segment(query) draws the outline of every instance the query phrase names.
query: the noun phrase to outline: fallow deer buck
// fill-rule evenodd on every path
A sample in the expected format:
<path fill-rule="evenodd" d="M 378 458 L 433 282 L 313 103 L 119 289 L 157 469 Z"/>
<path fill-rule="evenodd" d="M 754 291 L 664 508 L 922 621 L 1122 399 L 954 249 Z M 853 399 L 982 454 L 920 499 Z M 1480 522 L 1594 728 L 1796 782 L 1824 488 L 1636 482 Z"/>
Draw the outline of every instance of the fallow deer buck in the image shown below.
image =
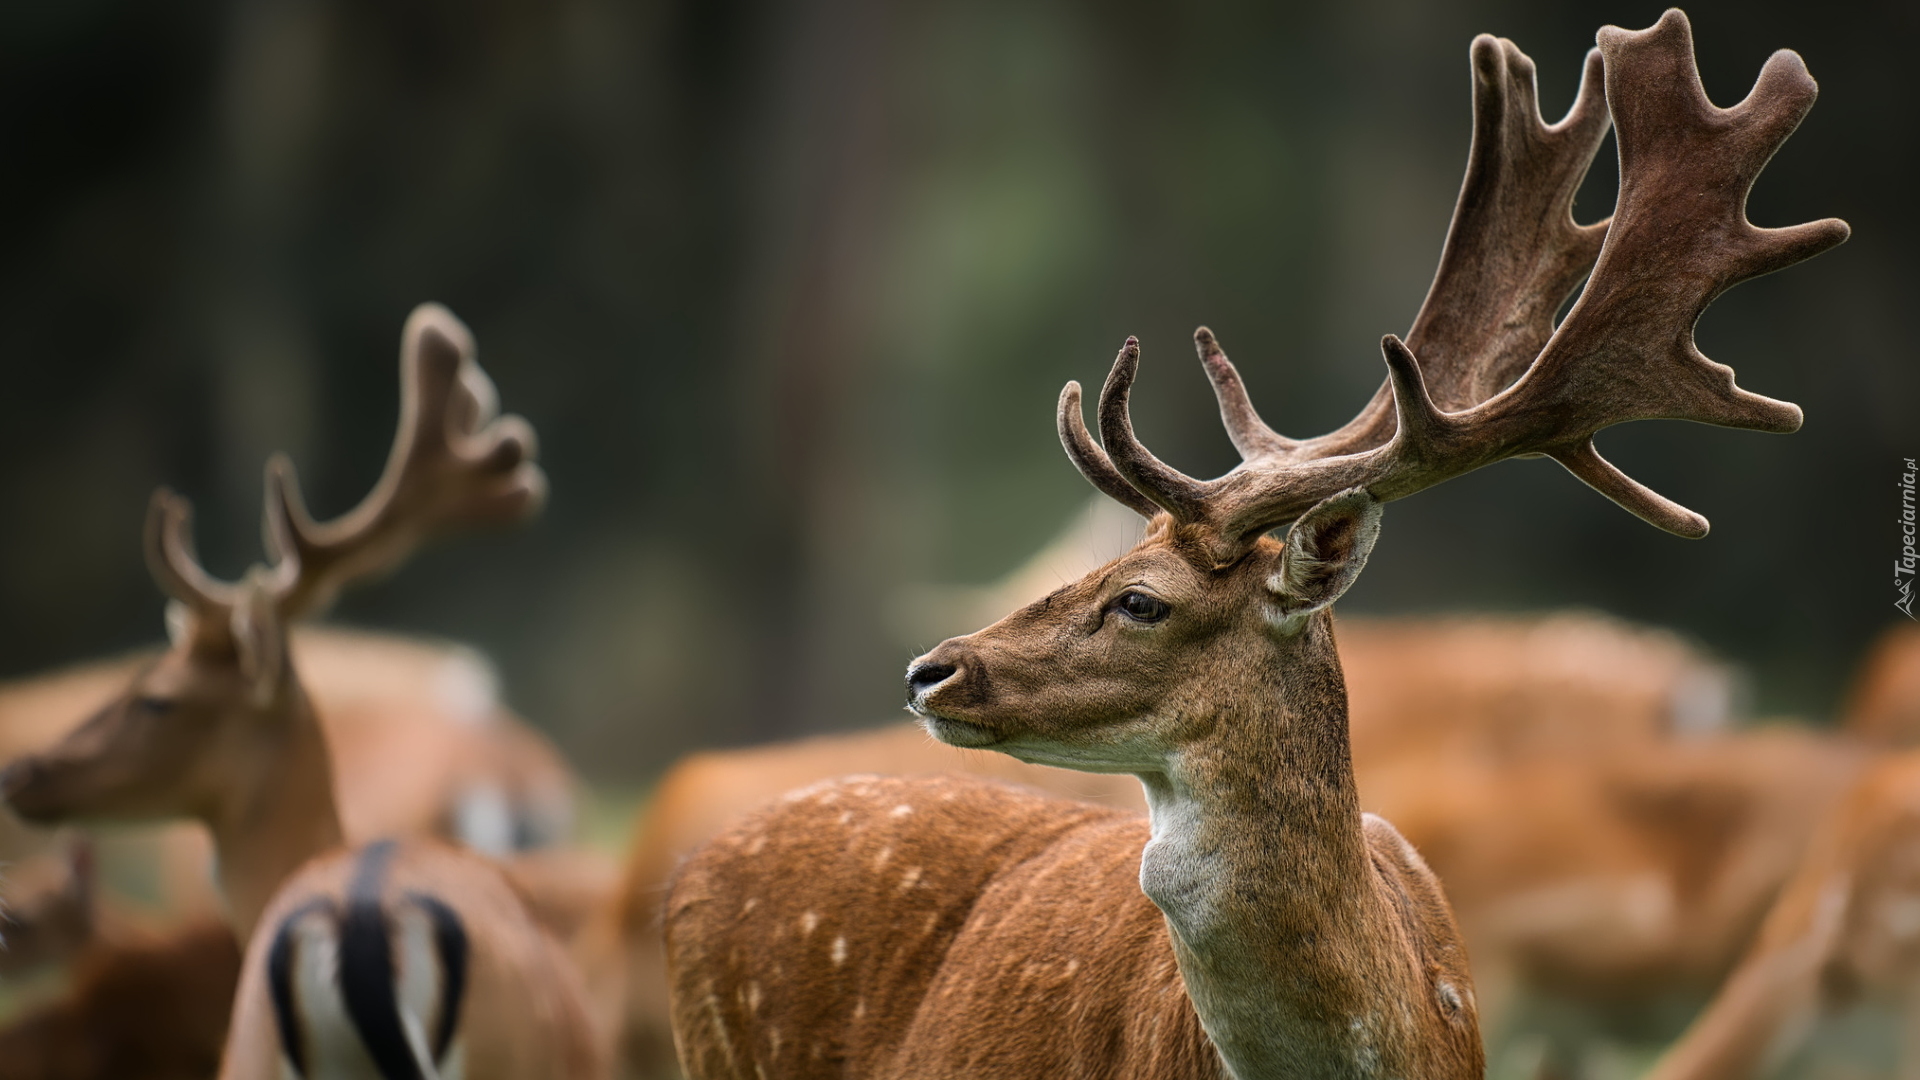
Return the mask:
<path fill-rule="evenodd" d="M 667 897 L 666 928 L 674 1030 L 684 1066 L 695 1077 L 1170 1077 L 1480 1076 L 1483 1059 L 1466 959 L 1439 884 L 1391 825 L 1359 812 L 1329 607 L 1359 574 L 1378 532 L 1382 504 L 1509 456 L 1547 455 L 1642 519 L 1682 536 L 1703 536 L 1706 520 L 1629 479 L 1597 455 L 1591 436 L 1613 423 L 1664 416 L 1781 433 L 1798 428 L 1799 408 L 1746 392 L 1695 348 L 1690 330 L 1707 303 L 1736 282 L 1789 265 L 1843 241 L 1839 220 L 1764 231 L 1745 221 L 1745 197 L 1756 175 L 1812 104 L 1816 86 L 1795 54 L 1775 53 L 1746 101 L 1723 111 L 1700 88 L 1686 17 L 1672 9 L 1649 31 L 1603 28 L 1573 110 L 1555 126 L 1538 117 L 1532 63 L 1506 40 L 1474 40 L 1475 132 L 1465 181 L 1434 284 L 1406 340 L 1383 340 L 1389 381 L 1349 425 L 1313 440 L 1287 440 L 1259 421 L 1234 369 L 1204 328 L 1195 337 L 1242 463 L 1217 481 L 1195 481 L 1157 460 L 1134 436 L 1127 405 L 1140 354 L 1129 338 L 1100 395 L 1101 449 L 1084 428 L 1077 383 L 1063 391 L 1058 424 L 1069 456 L 1094 485 L 1152 520 L 1135 551 L 982 631 L 947 641 L 908 668 L 910 704 L 941 741 L 1092 772 L 1134 773 L 1144 783 L 1149 819 L 1064 804 L 981 780 L 850 778 L 797 792 L 712 841 L 685 864 Z M 1609 108 L 1618 131 L 1622 183 L 1610 223 L 1578 226 L 1570 201 L 1606 130 Z M 1585 277 L 1584 291 L 1558 328 L 1553 314 Z"/>
<path fill-rule="evenodd" d="M 1773 827 L 1807 801 L 1778 799 L 1779 773 L 1751 767 L 1778 761 L 1788 769 L 1789 795 L 1809 795 L 1807 740 L 1707 738 L 1726 721 L 1733 694 L 1729 672 L 1674 635 L 1580 611 L 1542 615 L 1340 619 L 1339 658 L 1350 688 L 1349 729 L 1361 806 L 1393 820 L 1441 877 L 1474 960 L 1484 1022 L 1498 1023 L 1499 989 L 1527 981 L 1554 958 L 1559 987 L 1578 987 L 1593 972 L 1647 971 L 1654 986 L 1671 986 L 1677 965 L 1660 961 L 1705 955 L 1714 979 L 1743 942 L 1771 894 L 1763 885 L 1753 897 L 1754 919 L 1727 919 L 1726 888 L 1704 890 L 1715 903 L 1690 904 L 1691 890 L 1676 890 L 1675 918 L 1648 920 L 1646 901 L 1622 905 L 1616 899 L 1657 894 L 1670 860 L 1691 880 L 1756 877 L 1751 872 L 1701 873 L 1701 867 L 1749 867 L 1750 838 L 1787 850 L 1775 886 L 1797 856 L 1799 830 L 1776 839 Z M 779 793 L 847 774 L 977 774 L 1096 804 L 1145 811 L 1140 785 L 1130 776 L 1065 771 L 932 741 L 917 725 L 904 722 L 871 729 L 691 755 L 667 771 L 636 818 L 616 901 L 602 909 L 574 950 L 625 1067 L 642 1077 L 674 1073 L 660 910 L 671 874 L 689 852 Z M 1707 852 L 1639 834 L 1654 823 L 1618 808 L 1651 801 L 1617 797 L 1647 761 L 1666 779 L 1674 753 L 1692 765 L 1683 782 L 1736 780 L 1735 796 L 1700 800 L 1723 826 L 1730 801 L 1745 828 L 1713 831 Z M 1073 555 L 1053 544 L 1011 579 L 1018 585 L 1035 582 Z M 1504 797 L 1523 784 L 1526 795 L 1553 798 L 1547 814 L 1513 815 Z M 1667 800 L 1663 829 L 1697 802 Z M 1761 812 L 1738 815 L 1748 794 L 1767 798 Z M 1724 760 L 1741 767 L 1722 778 L 1710 768 Z M 1049 586 L 1019 596 L 1025 602 L 1052 590 Z"/>
<path fill-rule="evenodd" d="M 325 600 L 349 578 L 389 568 L 434 534 L 520 519 L 536 511 L 545 493 L 529 426 L 517 416 L 497 417 L 492 385 L 473 359 L 472 336 L 445 308 L 424 304 L 411 315 L 403 337 L 401 421 L 391 457 L 375 488 L 358 507 L 332 522 L 316 523 L 306 511 L 288 462 L 268 464 L 266 523 L 272 566 L 255 566 L 238 585 L 216 581 L 195 560 L 186 501 L 164 490 L 156 494 L 146 526 L 149 568 L 169 596 L 174 644 L 114 702 L 55 746 L 0 773 L 0 792 L 27 819 L 197 817 L 214 835 L 220 885 L 246 951 L 221 1075 L 232 1080 L 274 1077 L 592 1077 L 602 1074 L 577 974 L 498 870 L 481 857 L 428 840 L 382 841 L 346 850 L 324 736 L 289 658 L 285 624 Z"/>

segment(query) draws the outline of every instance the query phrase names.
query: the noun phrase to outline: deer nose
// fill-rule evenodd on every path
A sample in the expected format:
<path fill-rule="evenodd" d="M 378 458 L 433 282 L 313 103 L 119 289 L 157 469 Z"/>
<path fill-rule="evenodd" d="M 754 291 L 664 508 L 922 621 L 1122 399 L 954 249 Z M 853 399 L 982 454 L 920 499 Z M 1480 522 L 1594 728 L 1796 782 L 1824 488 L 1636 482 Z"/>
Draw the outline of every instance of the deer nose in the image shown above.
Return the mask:
<path fill-rule="evenodd" d="M 909 667 L 906 678 L 910 697 L 917 697 L 930 690 L 954 675 L 958 669 L 954 664 L 938 663 L 923 660 L 916 662 Z"/>

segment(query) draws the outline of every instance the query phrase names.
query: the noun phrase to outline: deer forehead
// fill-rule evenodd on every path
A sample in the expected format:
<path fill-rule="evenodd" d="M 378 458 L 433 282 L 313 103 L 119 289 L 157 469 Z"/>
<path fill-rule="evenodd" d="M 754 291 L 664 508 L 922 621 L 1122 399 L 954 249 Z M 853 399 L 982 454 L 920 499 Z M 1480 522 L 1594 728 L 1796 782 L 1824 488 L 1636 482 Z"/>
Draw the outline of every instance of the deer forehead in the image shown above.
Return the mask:
<path fill-rule="evenodd" d="M 1145 588 L 1161 599 L 1176 605 L 1201 603 L 1213 600 L 1231 600 L 1266 577 L 1263 566 L 1277 560 L 1280 546 L 1271 540 L 1255 548 L 1248 556 L 1226 566 L 1213 565 L 1205 548 L 1181 540 L 1170 533 L 1148 538 L 1131 552 L 1079 582 L 1086 598 L 1105 602 L 1132 588 Z"/>

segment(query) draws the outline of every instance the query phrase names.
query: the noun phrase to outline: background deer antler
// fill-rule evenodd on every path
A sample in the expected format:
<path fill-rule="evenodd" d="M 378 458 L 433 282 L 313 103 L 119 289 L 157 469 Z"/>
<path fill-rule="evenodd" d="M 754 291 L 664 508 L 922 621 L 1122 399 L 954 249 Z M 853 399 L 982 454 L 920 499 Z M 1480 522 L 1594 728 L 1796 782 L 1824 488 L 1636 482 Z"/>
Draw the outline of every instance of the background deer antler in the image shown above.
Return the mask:
<path fill-rule="evenodd" d="M 497 416 L 497 394 L 477 362 L 471 332 L 443 306 L 429 303 L 415 308 L 403 330 L 400 415 L 394 446 L 379 481 L 358 506 L 330 522 L 317 523 L 307 510 L 291 460 L 277 453 L 266 466 L 264 522 L 265 540 L 273 564 L 265 579 L 282 620 L 322 609 L 347 581 L 396 567 L 419 545 L 437 534 L 478 525 L 511 523 L 533 515 L 543 503 L 547 481 L 534 459 L 537 446 L 532 426 L 519 416 Z M 167 592 L 196 610 L 231 610 L 239 597 L 238 587 L 214 579 L 197 564 L 190 535 L 190 505 L 165 489 L 155 494 L 148 521 L 149 564 Z"/>
<path fill-rule="evenodd" d="M 1215 481 L 1197 481 L 1160 462 L 1134 438 L 1126 406 L 1139 359 L 1137 341 L 1127 340 L 1103 388 L 1099 413 L 1104 452 L 1079 421 L 1079 386 L 1070 383 L 1060 399 L 1060 430 L 1070 455 L 1095 485 L 1141 512 L 1165 510 L 1179 522 L 1207 527 L 1218 558 L 1231 559 L 1263 531 L 1289 522 L 1332 493 L 1361 485 L 1385 502 L 1510 456 L 1546 455 L 1642 519 L 1682 536 L 1704 536 L 1707 521 L 1626 477 L 1597 454 L 1591 438 L 1599 429 L 1628 420 L 1671 418 L 1786 433 L 1800 425 L 1799 408 L 1738 389 L 1731 369 L 1706 359 L 1693 344 L 1692 328 L 1707 304 L 1734 284 L 1812 256 L 1845 240 L 1848 226 L 1834 218 L 1783 229 L 1759 229 L 1745 219 L 1745 198 L 1761 169 L 1809 110 L 1818 89 L 1797 55 L 1785 49 L 1771 56 L 1748 98 L 1728 110 L 1712 106 L 1698 80 L 1687 18 L 1672 8 L 1648 31 L 1603 28 L 1574 107 L 1559 124 L 1548 126 L 1538 117 L 1532 64 L 1510 43 L 1482 36 L 1474 42 L 1476 136 L 1439 272 L 1410 334 L 1411 346 L 1390 335 L 1382 344 L 1390 377 L 1365 410 L 1334 433 L 1308 440 L 1287 440 L 1259 420 L 1233 367 L 1205 327 L 1195 337 L 1242 464 Z M 1571 221 L 1571 200 L 1606 128 L 1595 90 L 1598 64 L 1622 150 L 1620 194 L 1612 222 L 1583 227 Z M 1551 317 L 1591 264 L 1588 286 L 1557 331 Z"/>

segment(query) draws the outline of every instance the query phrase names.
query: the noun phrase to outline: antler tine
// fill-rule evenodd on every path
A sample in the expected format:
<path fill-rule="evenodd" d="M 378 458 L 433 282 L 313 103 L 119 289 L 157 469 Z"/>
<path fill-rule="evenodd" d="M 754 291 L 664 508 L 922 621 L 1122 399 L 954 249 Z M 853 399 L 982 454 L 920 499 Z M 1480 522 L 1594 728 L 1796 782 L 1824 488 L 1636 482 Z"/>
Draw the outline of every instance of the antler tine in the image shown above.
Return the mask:
<path fill-rule="evenodd" d="M 156 490 L 151 500 L 144 530 L 144 550 L 150 573 L 166 594 L 202 616 L 202 622 L 223 624 L 240 595 L 237 586 L 212 578 L 198 563 L 191 534 L 191 503 L 167 487 Z"/>
<path fill-rule="evenodd" d="M 1204 515 L 1207 486 L 1161 462 L 1136 439 L 1129 414 L 1129 391 L 1138 371 L 1140 351 L 1137 339 L 1129 336 L 1124 343 L 1102 389 L 1098 415 L 1102 441 L 1111 464 L 1135 490 L 1182 522 L 1198 521 Z"/>
<path fill-rule="evenodd" d="M 400 420 L 389 461 L 374 488 L 357 507 L 333 521 L 317 523 L 307 509 L 291 462 L 279 454 L 267 464 L 267 546 L 300 568 L 280 603 L 288 618 L 326 605 L 344 584 L 364 575 L 393 568 L 429 537 L 461 528 L 514 522 L 534 514 L 545 499 L 545 476 L 532 459 L 537 449 L 532 427 L 517 416 L 496 417 L 497 397 L 491 382 L 474 360 L 474 342 L 466 327 L 440 304 L 423 304 L 411 314 L 403 335 Z"/>
<path fill-rule="evenodd" d="M 1077 380 L 1068 382 L 1061 393 L 1057 409 L 1057 423 L 1060 439 L 1068 455 L 1084 477 L 1098 489 L 1144 517 L 1153 518 L 1162 508 L 1141 494 L 1117 471 L 1104 451 L 1093 439 L 1085 425 L 1082 413 L 1082 389 Z"/>
<path fill-rule="evenodd" d="M 1243 459 L 1289 453 L 1302 444 L 1276 432 L 1262 420 L 1253 406 L 1237 370 L 1227 357 L 1209 328 L 1203 326 L 1196 329 L 1194 336 L 1196 349 L 1215 392 L 1224 425 L 1232 443 Z"/>
<path fill-rule="evenodd" d="M 1588 51 L 1576 100 L 1562 119 L 1549 125 L 1539 113 L 1535 64 L 1511 41 L 1482 34 L 1471 45 L 1474 124 L 1468 164 L 1433 282 L 1405 340 L 1422 369 L 1433 400 L 1446 410 L 1459 410 L 1481 403 L 1511 384 L 1531 363 L 1552 334 L 1554 314 L 1593 268 L 1609 224 L 1577 225 L 1572 216 L 1573 199 L 1610 127 L 1600 50 Z M 1292 458 L 1311 459 L 1353 454 L 1385 444 L 1396 432 L 1391 382 L 1384 382 L 1365 408 L 1338 431 L 1296 443 Z"/>
<path fill-rule="evenodd" d="M 1609 122 L 1600 49 L 1589 50 L 1577 99 L 1562 120 L 1549 126 L 1538 113 L 1535 64 L 1510 41 L 1481 34 L 1472 44 L 1475 125 L 1467 169 L 1435 279 L 1405 342 L 1419 359 L 1434 401 L 1452 412 L 1486 401 L 1520 376 L 1549 339 L 1557 311 L 1595 264 L 1609 224 L 1577 225 L 1572 216 L 1573 199 L 1607 133 Z"/>

